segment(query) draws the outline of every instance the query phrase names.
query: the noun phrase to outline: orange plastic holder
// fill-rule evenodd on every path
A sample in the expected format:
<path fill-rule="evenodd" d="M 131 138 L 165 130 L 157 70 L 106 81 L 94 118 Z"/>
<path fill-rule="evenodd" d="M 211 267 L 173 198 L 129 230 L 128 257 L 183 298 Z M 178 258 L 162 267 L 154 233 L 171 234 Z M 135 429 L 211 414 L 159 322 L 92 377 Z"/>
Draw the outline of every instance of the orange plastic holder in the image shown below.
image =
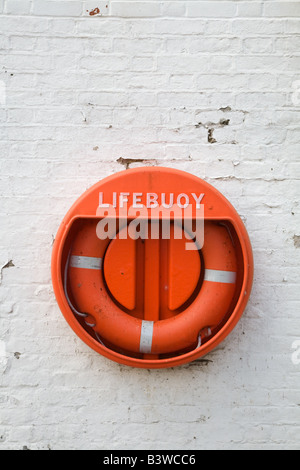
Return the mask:
<path fill-rule="evenodd" d="M 237 212 L 225 197 L 212 186 L 201 179 L 186 172 L 167 168 L 150 167 L 126 170 L 103 179 L 88 190 L 74 203 L 62 221 L 54 242 L 51 267 L 54 292 L 62 314 L 75 333 L 91 348 L 110 360 L 133 367 L 146 368 L 164 368 L 177 366 L 196 360 L 218 346 L 236 326 L 247 305 L 253 283 L 253 259 L 250 241 L 244 225 Z"/>

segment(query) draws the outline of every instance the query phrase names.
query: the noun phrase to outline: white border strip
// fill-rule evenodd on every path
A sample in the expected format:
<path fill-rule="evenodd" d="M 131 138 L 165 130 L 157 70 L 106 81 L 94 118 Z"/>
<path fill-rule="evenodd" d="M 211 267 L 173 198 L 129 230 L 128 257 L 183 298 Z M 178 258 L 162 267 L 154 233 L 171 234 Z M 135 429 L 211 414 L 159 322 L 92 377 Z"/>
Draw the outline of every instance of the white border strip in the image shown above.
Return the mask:
<path fill-rule="evenodd" d="M 152 345 L 153 334 L 154 322 L 152 321 L 147 321 L 143 320 L 142 323 L 141 329 L 140 344 L 140 352 L 143 353 L 151 353 Z"/>
<path fill-rule="evenodd" d="M 204 281 L 215 282 L 223 283 L 228 284 L 235 284 L 236 282 L 236 272 L 228 271 L 215 270 L 205 269 Z"/>
<path fill-rule="evenodd" d="M 80 256 L 72 255 L 70 261 L 70 267 L 76 268 L 89 269 L 98 270 L 102 269 L 102 258 L 89 257 L 85 256 Z"/>

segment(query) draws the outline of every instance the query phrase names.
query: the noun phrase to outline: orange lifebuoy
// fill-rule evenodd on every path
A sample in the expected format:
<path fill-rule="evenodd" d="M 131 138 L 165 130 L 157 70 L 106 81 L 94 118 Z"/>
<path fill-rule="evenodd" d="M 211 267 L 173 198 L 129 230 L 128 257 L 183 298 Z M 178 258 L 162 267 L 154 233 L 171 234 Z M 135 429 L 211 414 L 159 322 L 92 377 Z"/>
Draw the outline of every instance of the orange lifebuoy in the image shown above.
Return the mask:
<path fill-rule="evenodd" d="M 201 333 L 205 334 L 217 327 L 224 318 L 233 300 L 235 289 L 237 265 L 236 255 L 230 235 L 226 227 L 214 222 L 206 222 L 204 230 L 204 244 L 202 251 L 205 269 L 200 291 L 189 307 L 171 318 L 154 321 L 143 320 L 132 316 L 121 308 L 113 301 L 107 288 L 103 270 L 103 260 L 108 244 L 108 240 L 100 240 L 96 234 L 96 221 L 86 222 L 73 241 L 69 260 L 68 273 L 68 285 L 78 313 L 85 316 L 86 323 L 93 328 L 97 335 L 103 340 L 133 353 L 152 354 L 165 354 L 172 353 L 189 348 L 194 348 L 201 343 Z"/>
<path fill-rule="evenodd" d="M 174 169 L 158 167 L 146 167 L 127 170 L 107 177 L 95 184 L 77 199 L 62 220 L 53 245 L 51 272 L 54 292 L 61 312 L 75 333 L 91 348 L 106 358 L 128 366 L 153 369 L 178 366 L 204 356 L 222 342 L 238 323 L 250 297 L 253 279 L 253 258 L 250 240 L 242 220 L 230 202 L 214 187 L 194 175 Z M 122 230 L 134 228 L 139 220 L 159 227 L 158 236 L 123 239 Z M 109 236 L 104 241 L 95 227 L 101 227 L 101 231 L 109 220 Z M 171 237 L 165 240 L 164 222 L 171 222 Z M 175 237 L 175 227 L 181 226 L 181 236 L 185 232 L 181 241 Z M 199 220 L 204 226 L 202 241 L 197 228 Z M 187 233 L 191 235 L 186 247 Z"/>

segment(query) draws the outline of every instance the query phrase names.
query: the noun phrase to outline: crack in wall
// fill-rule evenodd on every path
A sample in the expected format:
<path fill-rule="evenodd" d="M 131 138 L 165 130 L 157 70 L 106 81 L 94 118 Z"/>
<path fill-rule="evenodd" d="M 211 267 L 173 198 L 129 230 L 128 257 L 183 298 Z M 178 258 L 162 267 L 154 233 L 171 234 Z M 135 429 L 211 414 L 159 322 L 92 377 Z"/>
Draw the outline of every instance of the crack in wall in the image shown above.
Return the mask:
<path fill-rule="evenodd" d="M 0 284 L 2 283 L 3 275 L 3 270 L 5 269 L 9 269 L 7 268 L 13 267 L 15 266 L 12 260 L 9 260 L 6 264 L 1 267 L 0 272 Z"/>
<path fill-rule="evenodd" d="M 135 158 L 127 158 L 121 157 L 117 159 L 117 162 L 121 164 L 122 165 L 124 165 L 126 170 L 129 169 L 130 165 L 133 163 L 146 163 L 154 165 L 158 164 L 156 160 L 153 160 L 141 158 L 133 159 Z"/>
<path fill-rule="evenodd" d="M 227 127 L 230 123 L 230 119 L 220 119 L 218 123 L 210 122 L 210 121 L 206 123 L 199 122 L 194 126 L 197 128 L 204 128 L 208 130 L 208 138 L 207 136 L 208 143 L 209 143 L 213 144 L 218 142 L 217 141 L 214 136 L 214 130 L 220 128 Z M 229 107 L 227 108 L 223 108 L 229 111 L 232 109 Z"/>

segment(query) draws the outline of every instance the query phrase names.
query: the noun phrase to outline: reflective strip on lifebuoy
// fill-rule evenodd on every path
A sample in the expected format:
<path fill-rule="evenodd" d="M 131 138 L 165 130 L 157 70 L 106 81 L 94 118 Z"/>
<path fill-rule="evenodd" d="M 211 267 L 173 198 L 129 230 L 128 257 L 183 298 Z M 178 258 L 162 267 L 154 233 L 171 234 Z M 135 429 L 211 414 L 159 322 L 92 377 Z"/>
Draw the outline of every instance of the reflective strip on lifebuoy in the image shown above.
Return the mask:
<path fill-rule="evenodd" d="M 93 269 L 98 270 L 102 268 L 102 258 L 91 257 L 85 256 L 78 256 L 72 255 L 70 259 L 70 267 L 80 268 L 85 269 Z"/>
<path fill-rule="evenodd" d="M 139 351 L 146 354 L 151 353 L 152 349 L 154 322 L 152 321 L 142 320 L 141 331 L 140 342 L 140 346 Z"/>
<path fill-rule="evenodd" d="M 205 281 L 229 284 L 235 283 L 236 281 L 236 272 L 218 270 L 206 269 L 204 279 Z"/>

